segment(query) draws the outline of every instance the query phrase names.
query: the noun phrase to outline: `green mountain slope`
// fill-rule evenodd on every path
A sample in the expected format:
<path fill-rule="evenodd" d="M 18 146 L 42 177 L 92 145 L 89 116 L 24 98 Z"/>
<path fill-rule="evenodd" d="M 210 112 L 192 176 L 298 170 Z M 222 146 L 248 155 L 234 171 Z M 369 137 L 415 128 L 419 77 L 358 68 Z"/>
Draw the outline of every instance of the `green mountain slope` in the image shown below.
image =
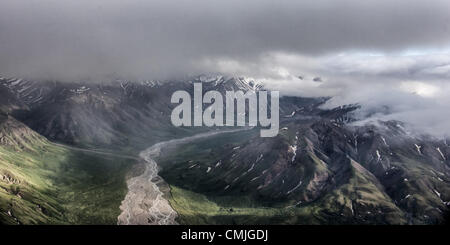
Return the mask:
<path fill-rule="evenodd" d="M 55 145 L 13 118 L 1 113 L 0 118 L 0 223 L 5 224 L 116 224 L 120 203 L 127 191 L 125 176 L 135 162 L 135 160 L 116 158 L 103 155 L 81 152 Z"/>

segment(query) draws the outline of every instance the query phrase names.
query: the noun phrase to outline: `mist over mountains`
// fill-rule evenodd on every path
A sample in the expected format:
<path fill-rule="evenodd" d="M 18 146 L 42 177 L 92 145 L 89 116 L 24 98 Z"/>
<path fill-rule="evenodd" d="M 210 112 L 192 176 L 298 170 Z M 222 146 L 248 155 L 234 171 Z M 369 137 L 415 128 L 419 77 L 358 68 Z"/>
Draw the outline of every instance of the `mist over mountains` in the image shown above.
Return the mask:
<path fill-rule="evenodd" d="M 371 114 L 375 119 L 392 119 L 408 121 L 418 130 L 437 135 L 450 133 L 446 122 L 449 102 L 447 96 L 450 89 L 448 83 L 450 65 L 449 50 L 450 35 L 448 2 L 442 0 L 424 1 L 402 1 L 380 3 L 376 1 L 316 1 L 312 3 L 285 0 L 275 3 L 268 1 L 225 2 L 197 1 L 193 4 L 189 1 L 166 2 L 157 0 L 149 1 L 133 0 L 124 4 L 119 1 L 84 1 L 70 2 L 25 0 L 21 1 L 3 1 L 0 11 L 0 73 L 4 76 L 34 80 L 81 81 L 104 82 L 120 78 L 124 80 L 177 80 L 204 73 L 251 77 L 284 94 L 307 97 L 334 97 L 329 103 L 330 107 L 354 103 L 363 105 L 364 114 Z M 389 107 L 389 113 L 373 115 L 372 111 L 379 111 Z M 312 81 L 314 77 L 322 77 L 321 82 Z"/>
<path fill-rule="evenodd" d="M 344 0 L 292 1 L 288 0 L 210 1 L 115 0 L 75 1 L 40 0 L 5 0 L 0 3 L 0 224 L 116 224 L 119 216 L 129 224 L 131 219 L 144 223 L 158 223 L 158 207 L 152 205 L 154 200 L 166 200 L 172 209 L 171 217 L 181 224 L 440 224 L 447 221 L 450 199 L 450 54 L 450 2 L 445 0 L 401 0 L 388 2 Z M 280 91 L 280 132 L 275 138 L 258 137 L 259 128 L 240 128 L 238 132 L 227 132 L 221 127 L 174 127 L 170 120 L 171 111 L 178 105 L 171 102 L 172 93 L 181 90 L 193 95 L 193 83 L 202 83 L 203 91 L 272 91 Z M 134 201 L 131 190 L 135 190 L 141 203 Z M 156 144 L 155 153 L 142 154 Z M 134 209 L 139 215 L 139 220 L 131 217 Z M 210 137 L 195 138 L 210 133 Z"/>

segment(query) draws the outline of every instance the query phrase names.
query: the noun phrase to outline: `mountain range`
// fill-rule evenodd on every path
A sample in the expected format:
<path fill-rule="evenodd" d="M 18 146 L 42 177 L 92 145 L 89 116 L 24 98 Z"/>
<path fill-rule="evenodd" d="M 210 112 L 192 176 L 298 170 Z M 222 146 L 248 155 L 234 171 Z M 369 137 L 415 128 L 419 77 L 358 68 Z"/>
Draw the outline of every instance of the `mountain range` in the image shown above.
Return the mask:
<path fill-rule="evenodd" d="M 184 224 L 438 224 L 446 222 L 450 197 L 450 148 L 445 137 L 440 138 L 408 132 L 407 122 L 393 121 L 378 121 L 361 125 L 356 114 L 361 105 L 344 105 L 331 109 L 323 107 L 329 98 L 284 97 L 280 97 L 280 133 L 274 138 L 261 138 L 257 128 L 205 138 L 164 150 L 157 160 L 160 170 L 159 174 L 170 187 L 167 195 L 171 205 L 178 214 L 178 222 Z M 157 142 L 194 135 L 203 132 L 221 129 L 204 127 L 173 127 L 170 121 L 170 114 L 175 105 L 170 102 L 171 94 L 179 89 L 193 93 L 193 82 L 203 82 L 203 91 L 215 90 L 223 93 L 230 90 L 254 91 L 265 90 L 264 85 L 248 78 L 203 75 L 175 81 L 132 81 L 118 80 L 98 83 L 84 82 L 35 81 L 13 78 L 0 78 L 0 222 L 10 224 L 114 224 L 120 212 L 119 207 L 127 191 L 126 180 L 143 170 L 137 154 Z"/>

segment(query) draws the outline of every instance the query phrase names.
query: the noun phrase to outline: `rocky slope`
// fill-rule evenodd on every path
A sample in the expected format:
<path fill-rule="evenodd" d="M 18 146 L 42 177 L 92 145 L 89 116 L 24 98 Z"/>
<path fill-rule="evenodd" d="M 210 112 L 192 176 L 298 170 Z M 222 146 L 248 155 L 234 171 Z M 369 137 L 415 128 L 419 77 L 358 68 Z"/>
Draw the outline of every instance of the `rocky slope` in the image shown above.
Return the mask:
<path fill-rule="evenodd" d="M 442 223 L 449 210 L 450 192 L 450 148 L 444 140 L 423 136 L 414 136 L 407 131 L 401 122 L 391 121 L 362 126 L 356 126 L 350 123 L 354 120 L 351 113 L 359 107 L 353 105 L 327 110 L 321 110 L 316 100 L 303 101 L 302 107 L 284 115 L 281 133 L 275 138 L 260 138 L 258 134 L 254 134 L 247 139 L 231 139 L 212 148 L 213 142 L 198 142 L 203 146 L 198 149 L 184 150 L 179 149 L 177 153 L 168 153 L 167 159 L 161 161 L 163 168 L 161 175 L 170 185 L 204 195 L 225 207 L 238 208 L 257 206 L 277 208 L 281 210 L 294 207 L 300 210 L 312 208 L 318 211 L 309 215 L 319 219 L 317 223 L 416 224 L 431 224 Z M 251 203 L 239 204 L 239 199 L 251 199 Z M 293 222 L 303 223 L 298 220 Z"/>
<path fill-rule="evenodd" d="M 339 224 L 343 223 L 386 224 L 432 224 L 444 222 L 450 199 L 449 168 L 450 148 L 445 139 L 414 135 L 408 132 L 404 123 L 392 121 L 358 125 L 354 112 L 359 109 L 359 105 L 347 105 L 328 110 L 321 107 L 328 98 L 311 98 L 281 97 L 280 102 L 280 134 L 273 138 L 260 138 L 258 128 L 241 133 L 202 140 L 167 152 L 166 157 L 158 160 L 162 167 L 161 175 L 172 188 L 172 204 L 181 215 L 181 222 L 204 223 L 250 223 L 254 222 Z M 159 141 L 184 137 L 215 128 L 174 128 L 170 122 L 170 114 L 175 105 L 170 103 L 171 94 L 177 90 L 185 90 L 193 94 L 193 82 L 202 82 L 204 92 L 214 89 L 223 93 L 229 90 L 262 90 L 263 86 L 250 79 L 219 76 L 200 76 L 180 81 L 119 81 L 104 83 L 89 83 L 36 82 L 18 79 L 0 79 L 0 104 L 2 109 L 1 140 L 3 149 L 40 154 L 35 145 L 46 145 L 44 136 L 51 140 L 79 146 L 95 148 L 99 147 L 118 152 L 137 152 Z M 210 210 L 208 214 L 195 213 Z M 244 214 L 238 215 L 236 210 L 241 210 Z"/>
<path fill-rule="evenodd" d="M 144 149 L 150 144 L 167 139 L 191 135 L 195 132 L 209 130 L 205 128 L 177 128 L 172 126 L 170 122 L 170 113 L 176 105 L 169 102 L 174 91 L 183 90 L 193 93 L 192 82 L 203 82 L 205 91 L 214 89 L 223 92 L 227 90 L 246 90 L 257 89 L 259 85 L 252 81 L 248 81 L 242 78 L 235 78 L 200 76 L 180 81 L 137 81 L 133 82 L 120 80 L 104 83 L 86 83 L 80 82 L 66 83 L 51 81 L 40 82 L 11 78 L 0 79 L 0 85 L 9 89 L 8 93 L 13 94 L 16 100 L 25 106 L 14 109 L 14 116 L 37 132 L 54 141 L 83 146 L 134 150 L 135 148 Z"/>

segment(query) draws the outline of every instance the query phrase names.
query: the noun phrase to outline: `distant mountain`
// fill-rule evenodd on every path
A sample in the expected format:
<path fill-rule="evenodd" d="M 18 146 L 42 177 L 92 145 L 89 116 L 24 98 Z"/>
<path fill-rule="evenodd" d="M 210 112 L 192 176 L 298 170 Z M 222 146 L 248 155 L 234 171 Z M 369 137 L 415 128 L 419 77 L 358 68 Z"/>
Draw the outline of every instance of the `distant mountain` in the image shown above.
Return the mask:
<path fill-rule="evenodd" d="M 121 81 L 105 84 L 96 84 L 49 82 L 34 82 L 13 79 L 0 81 L 6 86 L 17 96 L 18 100 L 26 104 L 27 108 L 15 111 L 13 115 L 39 133 L 54 141 L 84 146 L 124 148 L 139 145 L 141 139 L 146 143 L 157 141 L 162 138 L 183 133 L 183 130 L 170 127 L 170 114 L 172 106 L 170 102 L 170 95 L 175 88 L 172 83 L 163 84 L 147 82 L 135 83 Z"/>
<path fill-rule="evenodd" d="M 243 78 L 198 76 L 193 78 L 180 81 L 141 81 L 135 82 L 118 80 L 113 82 L 96 84 L 79 82 L 75 83 L 67 83 L 51 81 L 39 82 L 20 79 L 0 79 L 0 85 L 9 88 L 8 93 L 16 96 L 15 100 L 26 106 L 14 109 L 14 116 L 39 133 L 54 141 L 84 146 L 122 149 L 126 148 L 145 147 L 150 143 L 173 137 L 179 137 L 197 132 L 199 129 L 173 127 L 170 122 L 170 113 L 177 104 L 170 103 L 171 94 L 178 90 L 184 90 L 193 93 L 192 82 L 203 82 L 205 91 L 214 89 L 219 91 L 236 90 L 242 90 L 246 91 L 260 88 L 260 85 L 253 81 L 248 81 Z"/>

